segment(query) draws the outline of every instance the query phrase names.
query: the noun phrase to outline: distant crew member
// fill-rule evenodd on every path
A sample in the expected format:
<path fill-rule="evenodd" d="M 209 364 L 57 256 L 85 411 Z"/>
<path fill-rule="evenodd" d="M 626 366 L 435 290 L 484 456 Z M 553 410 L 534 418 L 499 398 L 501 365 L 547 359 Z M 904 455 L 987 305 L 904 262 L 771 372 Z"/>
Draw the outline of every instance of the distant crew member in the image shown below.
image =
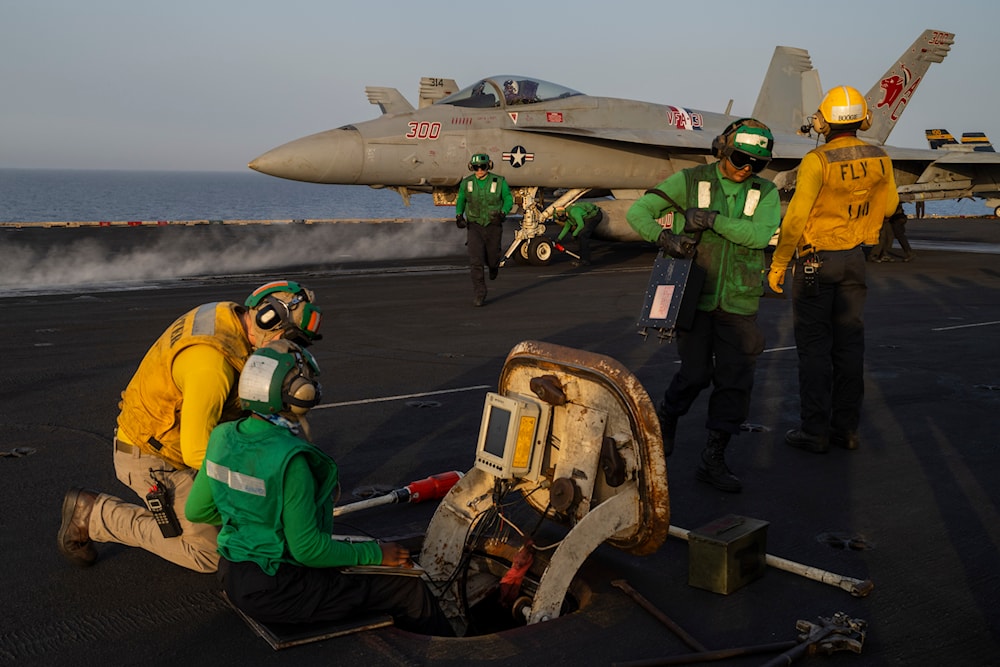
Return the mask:
<path fill-rule="evenodd" d="M 188 520 L 222 527 L 217 541 L 221 558 L 219 568 L 225 592 L 234 605 L 259 622 L 297 624 L 319 621 L 338 621 L 363 612 L 390 613 L 401 628 L 425 634 L 454 635 L 451 627 L 422 578 L 387 574 L 350 574 L 339 571 L 344 566 L 380 565 L 413 568 L 408 549 L 394 542 L 331 540 L 334 501 L 339 493 L 339 470 L 333 459 L 311 443 L 305 414 L 320 401 L 319 368 L 310 353 L 288 340 L 276 340 L 251 355 L 237 385 L 241 404 L 251 415 L 218 426 L 211 432 L 202 472 L 196 478 L 185 508 Z"/>
<path fill-rule="evenodd" d="M 577 241 L 580 259 L 575 261 L 574 265 L 590 265 L 591 259 L 589 240 L 594 230 L 603 218 L 603 211 L 596 205 L 589 202 L 578 202 L 566 207 L 556 207 L 554 217 L 556 222 L 562 225 L 562 229 L 555 241 L 561 242 L 568 234 Z"/>
<path fill-rule="evenodd" d="M 903 262 L 910 262 L 913 258 L 912 248 L 906 235 L 905 228 L 908 218 L 901 203 L 900 203 L 891 217 L 884 221 L 881 229 L 879 243 L 877 247 L 871 251 L 868 257 L 869 261 L 880 263 L 895 261 L 891 249 L 895 240 L 899 241 L 900 246 L 904 253 Z"/>
<path fill-rule="evenodd" d="M 757 323 L 758 302 L 763 293 L 764 251 L 780 222 L 780 200 L 775 184 L 758 175 L 771 160 L 774 140 L 768 126 L 747 117 L 733 122 L 712 143 L 716 162 L 679 171 L 636 200 L 627 213 L 627 221 L 645 239 L 659 244 L 668 256 L 693 259 L 707 272 L 691 330 L 677 332 L 677 347 L 682 365 L 666 390 L 658 411 L 665 453 L 672 453 L 679 418 L 687 413 L 702 390 L 712 385 L 707 418 L 708 437 L 696 478 L 726 492 L 741 492 L 742 484 L 725 463 L 724 453 L 732 436 L 737 435 L 748 416 L 757 358 L 764 350 L 764 337 Z M 670 212 L 674 221 L 670 228 L 665 230 L 658 221 Z"/>
<path fill-rule="evenodd" d="M 864 97 L 853 87 L 839 86 L 828 91 L 811 121 L 813 129 L 825 136 L 825 143 L 806 154 L 799 166 L 795 192 L 787 209 L 768 276 L 769 287 L 780 294 L 789 263 L 793 265 L 792 296 L 795 335 L 799 364 L 800 427 L 786 432 L 787 445 L 822 454 L 833 444 L 852 450 L 859 446 L 859 427 L 864 388 L 863 372 L 865 339 L 863 315 L 866 297 L 866 265 L 862 244 L 877 244 L 884 219 L 892 215 L 899 203 L 891 160 L 882 148 L 867 144 L 855 135 L 871 126 L 871 115 Z"/>
<path fill-rule="evenodd" d="M 202 305 L 178 318 L 149 349 L 122 395 L 113 448 L 113 460 L 118 479 L 135 492 L 143 504 L 130 503 L 113 496 L 76 487 L 69 490 L 64 498 L 57 546 L 66 558 L 81 566 L 89 566 L 98 558 L 93 542 L 112 542 L 145 549 L 187 569 L 207 573 L 217 571 L 217 527 L 186 521 L 183 511 L 197 471 L 201 468 L 210 433 L 218 423 L 235 419 L 241 415 L 236 382 L 252 350 L 278 338 L 292 339 L 306 345 L 319 338 L 321 315 L 311 291 L 294 282 L 281 280 L 260 286 L 241 305 L 233 302 L 215 302 Z M 164 509 L 165 522 L 158 521 L 147 506 Z M 153 488 L 162 490 L 162 497 L 146 498 Z"/>
<path fill-rule="evenodd" d="M 490 281 L 497 278 L 502 253 L 501 246 L 504 221 L 515 204 L 507 182 L 503 176 L 492 173 L 493 163 L 488 154 L 476 153 L 470 160 L 468 167 L 473 173 L 463 179 L 459 186 L 456 204 L 456 223 L 459 229 L 467 229 L 467 248 L 470 264 L 470 271 L 474 294 L 473 305 L 478 307 L 484 304 L 487 294 L 484 266 L 488 268 Z"/>

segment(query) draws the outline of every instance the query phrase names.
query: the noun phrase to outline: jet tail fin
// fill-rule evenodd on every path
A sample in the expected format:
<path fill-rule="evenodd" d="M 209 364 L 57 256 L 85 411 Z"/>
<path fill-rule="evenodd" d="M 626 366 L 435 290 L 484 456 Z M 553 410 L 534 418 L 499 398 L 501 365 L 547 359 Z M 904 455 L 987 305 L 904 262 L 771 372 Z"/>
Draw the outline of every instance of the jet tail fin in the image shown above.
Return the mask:
<path fill-rule="evenodd" d="M 419 108 L 423 108 L 430 105 L 439 100 L 458 91 L 459 89 L 456 82 L 452 79 L 439 78 L 435 77 L 422 77 L 420 81 Z"/>
<path fill-rule="evenodd" d="M 954 33 L 937 30 L 925 30 L 921 35 L 879 79 L 865 96 L 872 115 L 872 125 L 870 129 L 859 134 L 866 139 L 880 145 L 884 145 L 888 137 L 917 88 L 932 63 L 940 63 L 947 55 L 954 41 Z"/>
<path fill-rule="evenodd" d="M 931 149 L 943 149 L 947 150 L 959 144 L 948 130 L 943 129 L 925 129 L 925 136 Z"/>
<path fill-rule="evenodd" d="M 380 108 L 382 114 L 389 114 L 409 112 L 415 109 L 402 95 L 396 88 L 367 86 L 365 90 L 368 100 L 372 104 L 377 104 Z"/>
<path fill-rule="evenodd" d="M 752 116 L 769 126 L 773 131 L 795 133 L 806 123 L 806 118 L 818 108 L 822 98 L 822 92 L 818 72 L 813 68 L 808 51 L 793 47 L 777 46 L 759 92 L 753 111 Z"/>
<path fill-rule="evenodd" d="M 961 138 L 961 146 L 970 146 L 974 152 L 995 152 L 995 149 L 985 133 L 981 132 L 964 132 Z"/>
<path fill-rule="evenodd" d="M 961 142 L 957 141 L 947 129 L 926 129 L 925 136 L 931 149 L 937 149 L 961 152 L 996 152 L 985 132 L 966 132 L 962 134 Z"/>

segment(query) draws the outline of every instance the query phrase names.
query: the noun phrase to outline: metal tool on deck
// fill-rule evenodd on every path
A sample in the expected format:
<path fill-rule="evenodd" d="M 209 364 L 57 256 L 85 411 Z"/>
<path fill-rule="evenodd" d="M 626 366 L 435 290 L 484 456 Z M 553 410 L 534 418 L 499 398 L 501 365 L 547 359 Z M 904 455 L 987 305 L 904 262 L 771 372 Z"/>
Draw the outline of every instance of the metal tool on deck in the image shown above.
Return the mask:
<path fill-rule="evenodd" d="M 433 475 L 388 492 L 388 493 L 341 506 L 334 507 L 333 514 L 336 517 L 352 512 L 377 506 L 400 503 L 415 503 L 443 498 L 446 494 L 462 477 L 462 473 L 457 471 Z"/>
<path fill-rule="evenodd" d="M 830 618 L 820 617 L 816 623 L 803 620 L 797 620 L 796 628 L 800 633 L 798 645 L 767 662 L 763 667 L 777 667 L 790 664 L 802 655 L 829 654 L 839 651 L 849 651 L 860 654 L 867 634 L 867 622 L 862 619 L 854 619 L 841 612 L 837 612 Z"/>

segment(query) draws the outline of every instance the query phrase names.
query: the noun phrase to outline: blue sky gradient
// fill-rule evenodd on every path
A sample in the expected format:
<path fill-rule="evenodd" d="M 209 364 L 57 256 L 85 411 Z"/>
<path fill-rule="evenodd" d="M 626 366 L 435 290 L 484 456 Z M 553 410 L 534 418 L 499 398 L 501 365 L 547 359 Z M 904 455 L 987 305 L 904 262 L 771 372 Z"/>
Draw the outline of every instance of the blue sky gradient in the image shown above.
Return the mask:
<path fill-rule="evenodd" d="M 409 3 L 300 0 L 175 0 L 155 3 L 132 0 L 0 0 L 0 168 L 148 169 L 242 171 L 249 160 L 275 146 L 304 135 L 377 116 L 380 111 L 365 99 L 365 85 L 394 86 L 415 104 L 420 76 L 442 76 L 466 85 L 483 76 L 505 72 L 537 76 L 593 95 L 621 97 L 722 113 L 732 98 L 734 114 L 749 114 L 776 44 L 808 49 L 824 88 L 847 83 L 865 91 L 925 28 L 956 32 L 956 43 L 943 63 L 933 65 L 888 142 L 895 146 L 925 148 L 924 129 L 944 127 L 956 135 L 977 129 L 1000 141 L 997 64 L 1000 60 L 1000 2 L 957 0 L 945 4 L 929 0 L 843 0 L 825 5 L 825 16 L 816 16 L 817 4 L 771 0 L 704 3 L 638 0 L 555 2 L 521 1 L 458 4 L 436 0 Z"/>

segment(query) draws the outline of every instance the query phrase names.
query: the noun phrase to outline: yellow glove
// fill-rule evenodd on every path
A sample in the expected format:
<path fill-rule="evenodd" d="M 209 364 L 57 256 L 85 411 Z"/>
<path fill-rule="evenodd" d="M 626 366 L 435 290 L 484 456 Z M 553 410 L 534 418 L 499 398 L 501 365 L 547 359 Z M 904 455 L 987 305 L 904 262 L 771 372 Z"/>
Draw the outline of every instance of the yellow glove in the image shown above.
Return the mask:
<path fill-rule="evenodd" d="M 767 277 L 768 283 L 772 291 L 779 294 L 783 293 L 782 285 L 783 285 L 785 279 L 786 269 L 779 269 L 776 267 L 772 267 L 769 272 Z"/>

